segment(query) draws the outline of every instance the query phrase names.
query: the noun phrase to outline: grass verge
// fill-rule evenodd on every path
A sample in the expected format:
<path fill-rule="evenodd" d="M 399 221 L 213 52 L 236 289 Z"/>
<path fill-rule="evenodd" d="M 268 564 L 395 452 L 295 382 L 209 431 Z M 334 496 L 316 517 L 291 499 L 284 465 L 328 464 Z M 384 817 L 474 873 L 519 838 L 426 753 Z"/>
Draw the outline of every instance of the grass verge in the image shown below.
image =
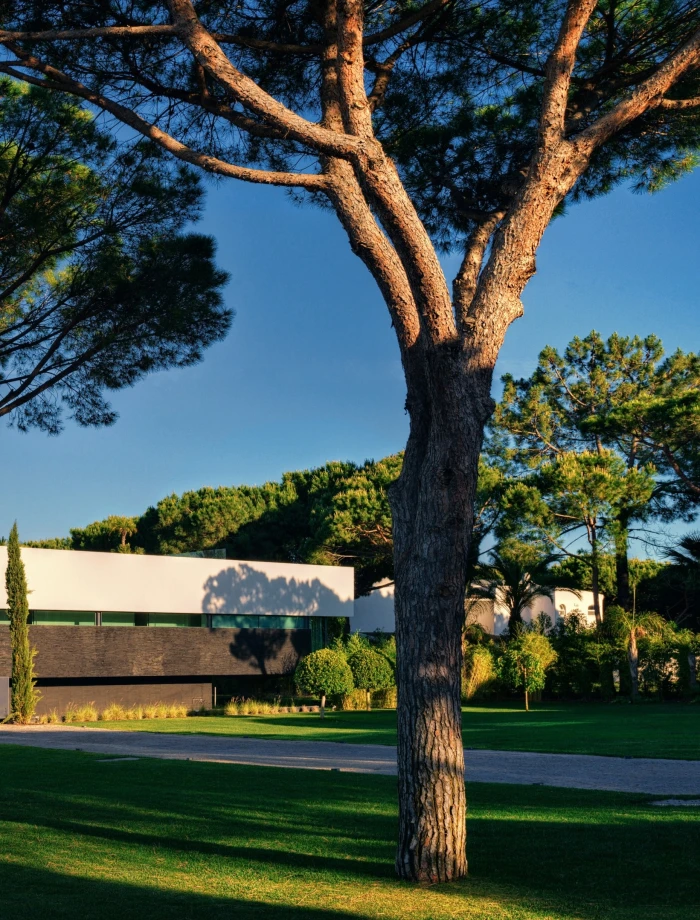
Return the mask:
<path fill-rule="evenodd" d="M 464 746 L 477 749 L 510 750 L 681 759 L 700 759 L 700 705 L 648 703 L 633 706 L 621 704 L 540 703 L 527 714 L 520 706 L 470 707 L 463 709 Z M 317 714 L 281 714 L 269 716 L 210 717 L 124 722 L 99 722 L 95 727 L 135 731 L 208 734 L 313 741 L 338 741 L 352 743 L 396 744 L 395 711 L 377 710 L 372 712 L 330 712 L 322 722 Z"/>
<path fill-rule="evenodd" d="M 645 796 L 530 787 L 470 785 L 469 852 L 471 878 L 459 883 L 425 889 L 393 879 L 393 843 L 396 829 L 395 780 L 382 777 L 143 759 L 105 763 L 97 755 L 5 747 L 0 750 L 3 780 L 0 789 L 0 893 L 3 920 L 89 917 L 93 920 L 217 920 L 234 917 L 238 920 L 449 920 L 686 920 L 700 909 L 700 878 L 696 870 L 700 815 L 688 808 L 653 808 Z"/>

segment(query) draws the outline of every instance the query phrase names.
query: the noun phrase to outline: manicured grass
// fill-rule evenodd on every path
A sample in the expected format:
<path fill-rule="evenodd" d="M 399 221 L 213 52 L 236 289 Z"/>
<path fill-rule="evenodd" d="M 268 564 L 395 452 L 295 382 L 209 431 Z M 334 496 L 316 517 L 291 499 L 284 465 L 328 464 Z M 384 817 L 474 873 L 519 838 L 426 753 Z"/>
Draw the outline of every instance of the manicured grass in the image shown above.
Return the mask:
<path fill-rule="evenodd" d="M 696 862 L 700 830 L 700 813 L 687 808 L 654 808 L 644 796 L 516 786 L 470 785 L 469 850 L 471 878 L 453 885 L 424 888 L 394 880 L 392 864 L 396 829 L 395 780 L 387 777 L 154 760 L 103 763 L 97 755 L 3 746 L 0 750 L 0 910 L 3 920 L 90 918 L 94 920 L 364 920 L 445 920 L 456 917 L 471 920 L 686 920 L 700 912 L 700 882 Z"/>
<path fill-rule="evenodd" d="M 700 705 L 675 703 L 616 704 L 540 703 L 527 714 L 520 706 L 470 707 L 463 711 L 464 742 L 466 747 L 481 749 L 556 752 L 661 758 L 700 759 Z M 269 716 L 195 717 L 179 720 L 153 720 L 98 723 L 97 727 L 126 730 L 184 733 L 208 733 L 278 739 L 291 739 L 384 744 L 396 744 L 395 711 L 378 710 L 371 712 L 332 712 L 322 722 L 317 714 L 284 714 Z"/>

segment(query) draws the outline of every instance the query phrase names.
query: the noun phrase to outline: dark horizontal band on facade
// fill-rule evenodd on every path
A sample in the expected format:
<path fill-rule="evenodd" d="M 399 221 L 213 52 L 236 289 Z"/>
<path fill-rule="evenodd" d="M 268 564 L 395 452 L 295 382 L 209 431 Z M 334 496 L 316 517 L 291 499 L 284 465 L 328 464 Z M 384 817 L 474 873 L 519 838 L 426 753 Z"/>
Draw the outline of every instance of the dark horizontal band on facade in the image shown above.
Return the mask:
<path fill-rule="evenodd" d="M 67 611 L 41 611 L 37 610 L 30 613 L 29 625 L 38 626 L 88 626 L 141 627 L 145 626 L 175 628 L 211 628 L 310 630 L 312 617 L 296 616 L 210 614 L 178 614 L 156 613 Z"/>

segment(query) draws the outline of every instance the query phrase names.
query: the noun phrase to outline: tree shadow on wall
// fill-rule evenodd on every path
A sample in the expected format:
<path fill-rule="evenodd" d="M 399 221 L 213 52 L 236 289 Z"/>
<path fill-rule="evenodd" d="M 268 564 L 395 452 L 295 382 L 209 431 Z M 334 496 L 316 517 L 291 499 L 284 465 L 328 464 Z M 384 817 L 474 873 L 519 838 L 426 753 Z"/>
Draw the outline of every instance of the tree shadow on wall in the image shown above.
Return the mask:
<path fill-rule="evenodd" d="M 306 581 L 293 578 L 272 577 L 248 564 L 238 563 L 207 579 L 202 607 L 203 613 L 246 616 L 311 617 L 315 616 L 346 617 L 353 614 L 353 599 L 345 600 L 317 578 Z M 300 657 L 310 651 L 310 630 L 261 629 L 241 629 L 235 643 L 231 643 L 231 655 L 243 661 L 255 661 L 262 674 L 285 674 L 293 671 Z"/>

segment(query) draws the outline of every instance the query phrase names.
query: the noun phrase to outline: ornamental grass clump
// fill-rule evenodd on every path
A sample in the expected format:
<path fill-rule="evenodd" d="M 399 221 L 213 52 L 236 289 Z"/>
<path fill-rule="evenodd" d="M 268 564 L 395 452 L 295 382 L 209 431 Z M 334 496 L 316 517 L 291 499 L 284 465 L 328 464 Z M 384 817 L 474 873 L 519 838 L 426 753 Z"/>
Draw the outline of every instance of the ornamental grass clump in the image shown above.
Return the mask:
<path fill-rule="evenodd" d="M 464 702 L 468 702 L 487 692 L 498 677 L 493 654 L 486 645 L 472 645 L 466 649 L 464 657 L 464 667 L 462 683 L 462 697 Z"/>
<path fill-rule="evenodd" d="M 106 707 L 100 714 L 100 721 L 121 721 L 126 719 L 126 710 L 121 704 L 113 703 Z"/>
<path fill-rule="evenodd" d="M 320 696 L 320 717 L 324 719 L 326 700 L 328 695 L 349 693 L 354 687 L 353 674 L 343 654 L 331 649 L 320 649 L 302 658 L 297 667 L 295 674 L 295 683 L 301 692 Z"/>
<path fill-rule="evenodd" d="M 75 710 L 75 721 L 82 722 L 90 722 L 98 720 L 98 713 L 93 703 L 88 703 L 77 707 Z"/>
<path fill-rule="evenodd" d="M 284 711 L 288 711 L 286 707 L 281 707 L 279 697 L 273 701 L 265 700 L 246 699 L 232 698 L 224 707 L 224 714 L 228 716 L 249 715 L 268 715 L 277 714 Z"/>

